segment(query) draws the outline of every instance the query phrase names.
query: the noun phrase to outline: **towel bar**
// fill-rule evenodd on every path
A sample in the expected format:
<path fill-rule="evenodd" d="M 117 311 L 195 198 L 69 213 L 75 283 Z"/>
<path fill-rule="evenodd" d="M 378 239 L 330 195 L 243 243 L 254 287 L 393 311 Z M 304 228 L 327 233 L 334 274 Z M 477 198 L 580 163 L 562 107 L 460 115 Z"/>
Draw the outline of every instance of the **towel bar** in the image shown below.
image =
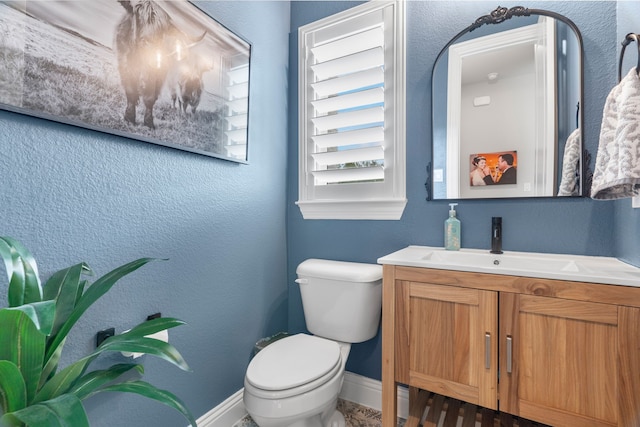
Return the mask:
<path fill-rule="evenodd" d="M 637 46 L 638 52 L 637 64 L 636 69 L 636 73 L 640 78 L 640 34 L 630 33 L 625 36 L 625 38 L 622 42 L 622 48 L 619 59 L 618 70 L 618 82 L 620 82 L 622 77 L 622 66 L 624 55 L 625 50 L 628 45 L 633 41 L 635 41 Z"/>

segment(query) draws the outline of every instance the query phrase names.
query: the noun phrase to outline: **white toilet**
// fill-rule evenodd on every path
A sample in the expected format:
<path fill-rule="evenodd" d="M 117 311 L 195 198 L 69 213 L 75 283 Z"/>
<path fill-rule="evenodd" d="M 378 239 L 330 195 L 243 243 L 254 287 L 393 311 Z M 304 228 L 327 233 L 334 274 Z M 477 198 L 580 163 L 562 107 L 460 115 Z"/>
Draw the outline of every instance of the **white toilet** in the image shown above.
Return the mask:
<path fill-rule="evenodd" d="M 314 259 L 309 259 L 298 265 L 297 272 L 307 329 L 315 335 L 299 334 L 281 339 L 267 346 L 254 357 L 248 367 L 245 378 L 243 399 L 246 410 L 260 427 L 345 427 L 344 417 L 336 409 L 337 401 L 342 385 L 346 363 L 351 344 L 366 341 L 376 336 L 381 316 L 382 282 L 382 266 L 378 265 Z"/>

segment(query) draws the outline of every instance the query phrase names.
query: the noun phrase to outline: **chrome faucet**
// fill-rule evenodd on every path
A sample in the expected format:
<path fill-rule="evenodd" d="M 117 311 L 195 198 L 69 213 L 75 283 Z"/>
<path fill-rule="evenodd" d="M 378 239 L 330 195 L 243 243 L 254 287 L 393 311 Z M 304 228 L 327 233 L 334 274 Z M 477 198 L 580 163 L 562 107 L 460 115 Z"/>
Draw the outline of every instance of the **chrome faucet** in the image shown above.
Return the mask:
<path fill-rule="evenodd" d="M 502 247 L 502 217 L 492 217 L 491 242 L 491 249 L 490 253 L 497 254 L 503 254 Z"/>

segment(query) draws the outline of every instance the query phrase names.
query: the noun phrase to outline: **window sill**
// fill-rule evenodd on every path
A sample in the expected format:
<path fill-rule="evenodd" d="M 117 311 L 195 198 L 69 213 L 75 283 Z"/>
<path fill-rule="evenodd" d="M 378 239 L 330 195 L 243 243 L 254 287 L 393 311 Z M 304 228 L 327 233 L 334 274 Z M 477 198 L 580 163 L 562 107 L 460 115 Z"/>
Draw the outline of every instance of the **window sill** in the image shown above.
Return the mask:
<path fill-rule="evenodd" d="M 297 201 L 296 203 L 300 209 L 304 219 L 330 219 L 353 220 L 400 220 L 408 200 L 404 199 L 391 199 L 359 201 L 328 200 L 318 201 Z"/>

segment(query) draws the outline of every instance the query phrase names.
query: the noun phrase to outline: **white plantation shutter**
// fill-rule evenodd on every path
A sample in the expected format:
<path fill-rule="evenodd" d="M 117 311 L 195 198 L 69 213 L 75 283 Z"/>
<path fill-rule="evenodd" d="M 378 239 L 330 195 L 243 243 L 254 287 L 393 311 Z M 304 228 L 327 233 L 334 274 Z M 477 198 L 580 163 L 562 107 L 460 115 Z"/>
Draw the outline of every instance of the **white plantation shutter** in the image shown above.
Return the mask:
<path fill-rule="evenodd" d="M 226 80 L 227 84 L 225 105 L 226 103 L 225 128 L 224 132 L 226 137 L 224 144 L 225 156 L 245 160 L 247 155 L 248 100 L 249 90 L 249 63 L 231 67 L 227 72 Z"/>
<path fill-rule="evenodd" d="M 399 219 L 406 203 L 405 193 L 404 44 L 404 5 L 402 1 L 372 1 L 299 28 L 299 73 L 300 117 L 299 206 L 305 218 L 362 219 Z"/>

